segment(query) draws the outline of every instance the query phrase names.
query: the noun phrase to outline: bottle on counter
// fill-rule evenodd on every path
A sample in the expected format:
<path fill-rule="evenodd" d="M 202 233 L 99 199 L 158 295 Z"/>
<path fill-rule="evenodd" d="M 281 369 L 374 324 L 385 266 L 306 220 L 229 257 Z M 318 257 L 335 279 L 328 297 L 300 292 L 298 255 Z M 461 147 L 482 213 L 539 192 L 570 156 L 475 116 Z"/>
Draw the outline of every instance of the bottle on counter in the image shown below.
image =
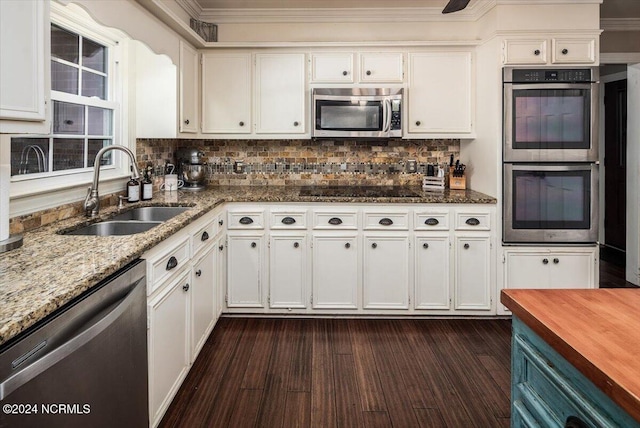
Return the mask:
<path fill-rule="evenodd" d="M 138 202 L 140 199 L 140 183 L 132 177 L 131 178 L 127 184 L 127 198 L 128 202 Z"/>
<path fill-rule="evenodd" d="M 153 184 L 150 176 L 152 169 L 151 164 L 148 164 L 144 172 L 144 176 L 142 182 L 142 195 L 141 200 L 151 200 L 153 196 Z"/>

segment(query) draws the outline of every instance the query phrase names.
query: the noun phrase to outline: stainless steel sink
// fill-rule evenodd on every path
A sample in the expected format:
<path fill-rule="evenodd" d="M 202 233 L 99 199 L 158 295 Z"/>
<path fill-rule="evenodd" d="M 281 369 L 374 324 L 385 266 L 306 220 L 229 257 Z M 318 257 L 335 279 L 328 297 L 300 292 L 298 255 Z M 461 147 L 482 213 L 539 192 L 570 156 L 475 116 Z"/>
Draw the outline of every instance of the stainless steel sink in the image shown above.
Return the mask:
<path fill-rule="evenodd" d="M 141 207 L 130 210 L 114 216 L 111 220 L 118 221 L 145 221 L 164 222 L 188 210 L 190 207 L 172 207 L 150 206 L 148 207 Z"/>
<path fill-rule="evenodd" d="M 162 223 L 161 221 L 113 221 L 108 221 L 100 222 L 69 231 L 63 233 L 67 235 L 81 235 L 104 236 L 109 236 L 130 235 L 145 232 Z"/>

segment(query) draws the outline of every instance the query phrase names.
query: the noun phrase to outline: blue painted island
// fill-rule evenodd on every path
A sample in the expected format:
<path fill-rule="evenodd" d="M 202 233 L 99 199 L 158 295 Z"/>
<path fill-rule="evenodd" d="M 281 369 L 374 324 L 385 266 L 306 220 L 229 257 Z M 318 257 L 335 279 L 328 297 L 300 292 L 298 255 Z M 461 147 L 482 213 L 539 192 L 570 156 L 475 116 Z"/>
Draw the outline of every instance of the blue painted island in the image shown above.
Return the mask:
<path fill-rule="evenodd" d="M 640 428 L 640 289 L 502 290 L 501 302 L 513 312 L 511 403 L 511 423 L 512 427 Z"/>

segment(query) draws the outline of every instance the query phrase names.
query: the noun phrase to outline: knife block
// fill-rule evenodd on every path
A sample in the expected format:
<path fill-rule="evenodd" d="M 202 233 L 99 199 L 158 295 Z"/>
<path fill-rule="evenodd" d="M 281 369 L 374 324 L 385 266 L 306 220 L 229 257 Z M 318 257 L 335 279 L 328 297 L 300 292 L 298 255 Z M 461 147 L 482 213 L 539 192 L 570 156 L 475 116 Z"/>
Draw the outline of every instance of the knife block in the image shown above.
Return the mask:
<path fill-rule="evenodd" d="M 450 167 L 449 178 L 449 188 L 453 190 L 465 190 L 466 188 L 466 176 L 456 177 L 453 176 L 453 173 L 454 169 Z"/>

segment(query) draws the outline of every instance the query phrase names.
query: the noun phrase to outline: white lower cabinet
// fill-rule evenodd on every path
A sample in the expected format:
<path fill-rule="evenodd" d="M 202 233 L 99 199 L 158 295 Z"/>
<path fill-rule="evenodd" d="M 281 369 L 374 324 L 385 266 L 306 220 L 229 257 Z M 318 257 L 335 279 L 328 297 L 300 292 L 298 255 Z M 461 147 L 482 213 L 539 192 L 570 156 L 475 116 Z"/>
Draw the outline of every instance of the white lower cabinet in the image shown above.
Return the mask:
<path fill-rule="evenodd" d="M 197 355 L 201 349 L 213 328 L 218 316 L 217 310 L 216 279 L 216 248 L 211 246 L 201 258 L 193 265 L 192 272 L 192 280 L 190 289 L 191 293 L 191 357 Z"/>
<path fill-rule="evenodd" d="M 414 308 L 420 310 L 449 310 L 451 305 L 450 289 L 451 285 L 450 259 L 451 247 L 449 234 L 443 234 L 423 236 L 416 236 L 414 250 L 415 280 L 415 291 Z"/>
<path fill-rule="evenodd" d="M 189 293 L 190 269 L 184 269 L 181 273 L 148 302 L 149 331 L 148 336 L 149 372 L 149 414 L 151 426 L 157 426 L 186 375 L 190 366 L 190 336 L 189 332 L 190 322 L 190 297 Z"/>
<path fill-rule="evenodd" d="M 275 309 L 303 309 L 307 307 L 308 298 L 307 291 L 308 259 L 307 240 L 306 233 L 288 234 L 272 233 L 270 237 L 269 254 L 270 263 L 269 268 L 269 307 Z"/>
<path fill-rule="evenodd" d="M 264 259 L 264 233 L 235 235 L 229 234 L 228 235 L 227 270 L 227 308 L 265 308 L 263 291 Z"/>
<path fill-rule="evenodd" d="M 463 235 L 455 236 L 454 245 L 454 310 L 491 310 L 491 236 L 487 235 Z"/>
<path fill-rule="evenodd" d="M 384 235 L 364 235 L 363 289 L 363 309 L 409 309 L 409 268 L 410 254 L 409 239 L 407 235 L 394 236 Z"/>
<path fill-rule="evenodd" d="M 358 243 L 357 234 L 315 234 L 312 239 L 312 309 L 358 309 L 358 289 L 360 285 Z"/>

